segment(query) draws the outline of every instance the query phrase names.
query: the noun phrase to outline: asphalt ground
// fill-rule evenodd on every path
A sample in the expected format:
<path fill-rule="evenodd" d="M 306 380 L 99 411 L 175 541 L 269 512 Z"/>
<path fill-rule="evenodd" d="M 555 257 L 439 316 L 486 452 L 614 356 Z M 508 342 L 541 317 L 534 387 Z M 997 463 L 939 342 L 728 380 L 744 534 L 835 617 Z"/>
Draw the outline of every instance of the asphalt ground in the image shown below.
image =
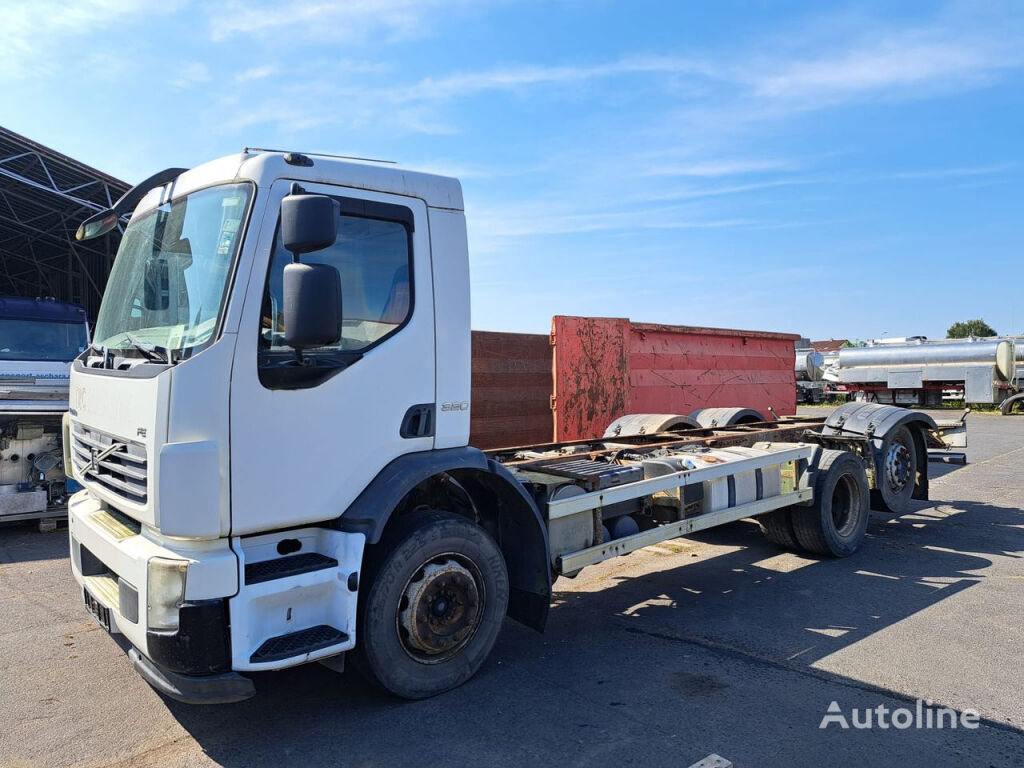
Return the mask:
<path fill-rule="evenodd" d="M 518 765 L 686 767 L 715 752 L 742 768 L 778 766 L 1024 766 L 1024 418 L 972 413 L 967 466 L 933 465 L 932 499 L 898 518 L 873 512 L 866 542 L 857 554 L 841 561 L 780 552 L 748 520 L 661 545 L 587 569 L 575 580 L 559 579 L 547 631 L 542 635 L 508 621 L 492 655 L 476 678 L 453 692 L 422 702 L 398 701 L 365 685 L 352 671 L 341 675 L 318 665 L 256 676 L 257 697 L 236 705 L 194 707 L 162 699 L 134 672 L 122 647 L 91 621 L 68 569 L 65 532 L 42 534 L 30 526 L 0 528 L 0 766 L 321 766 L 493 766 Z M 977 729 L 877 728 L 819 727 L 832 701 L 852 721 L 853 710 L 914 708 L 917 697 L 981 715 Z"/>

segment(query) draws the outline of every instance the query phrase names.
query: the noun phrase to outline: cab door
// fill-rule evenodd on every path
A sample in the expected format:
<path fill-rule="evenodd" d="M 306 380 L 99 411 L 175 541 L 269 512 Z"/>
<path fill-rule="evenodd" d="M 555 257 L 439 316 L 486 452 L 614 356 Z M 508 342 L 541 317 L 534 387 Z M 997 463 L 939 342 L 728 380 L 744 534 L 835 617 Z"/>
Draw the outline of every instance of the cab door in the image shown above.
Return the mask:
<path fill-rule="evenodd" d="M 282 313 L 282 270 L 292 258 L 279 241 L 279 201 L 288 193 L 291 181 L 275 182 L 261 228 L 237 339 L 230 397 L 232 532 L 237 535 L 331 519 L 341 514 L 383 467 L 400 455 L 434 448 L 435 352 L 431 259 L 426 207 L 422 200 L 328 185 L 302 183 L 306 193 L 330 195 L 340 202 L 339 236 L 330 248 L 301 256 L 303 262 L 330 264 L 339 270 L 342 287 L 342 337 L 337 344 L 304 352 L 305 364 L 297 364 L 295 351 L 285 345 Z"/>

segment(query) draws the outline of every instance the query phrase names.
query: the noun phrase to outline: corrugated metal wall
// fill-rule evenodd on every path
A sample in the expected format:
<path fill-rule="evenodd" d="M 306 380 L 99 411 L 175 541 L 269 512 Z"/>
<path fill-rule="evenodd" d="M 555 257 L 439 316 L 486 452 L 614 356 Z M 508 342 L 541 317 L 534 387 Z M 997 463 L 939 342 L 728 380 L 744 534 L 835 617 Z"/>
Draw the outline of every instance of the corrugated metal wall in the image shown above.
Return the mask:
<path fill-rule="evenodd" d="M 473 331 L 471 349 L 472 362 L 471 445 L 484 449 L 497 447 L 532 444 L 550 441 L 553 433 L 553 416 L 550 406 L 552 387 L 552 351 L 548 335 Z"/>

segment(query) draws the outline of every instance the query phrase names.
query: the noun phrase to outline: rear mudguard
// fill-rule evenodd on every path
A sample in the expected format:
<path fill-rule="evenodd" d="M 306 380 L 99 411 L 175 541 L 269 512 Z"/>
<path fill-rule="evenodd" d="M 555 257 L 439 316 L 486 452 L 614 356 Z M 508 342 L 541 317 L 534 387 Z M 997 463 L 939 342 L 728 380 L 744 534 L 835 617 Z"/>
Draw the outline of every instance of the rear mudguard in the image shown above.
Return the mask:
<path fill-rule="evenodd" d="M 822 430 L 822 436 L 862 436 L 870 440 L 874 459 L 876 476 L 880 476 L 883 459 L 883 440 L 886 434 L 904 424 L 910 429 L 918 458 L 913 499 L 928 500 L 927 432 L 938 429 L 936 422 L 927 414 L 895 406 L 875 403 L 846 403 L 829 415 Z"/>
<path fill-rule="evenodd" d="M 695 410 L 690 414 L 690 418 L 696 421 L 703 428 L 722 428 L 743 423 L 758 423 L 767 421 L 765 416 L 757 410 L 738 407 L 717 407 Z"/>

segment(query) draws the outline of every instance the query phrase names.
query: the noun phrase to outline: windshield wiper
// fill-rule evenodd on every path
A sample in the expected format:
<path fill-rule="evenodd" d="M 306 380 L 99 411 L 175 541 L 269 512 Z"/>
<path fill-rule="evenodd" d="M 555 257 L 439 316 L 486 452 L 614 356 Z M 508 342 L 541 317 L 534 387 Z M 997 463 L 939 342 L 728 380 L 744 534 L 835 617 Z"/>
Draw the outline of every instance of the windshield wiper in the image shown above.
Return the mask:
<path fill-rule="evenodd" d="M 171 353 L 167 348 L 156 345 L 146 343 L 141 341 L 128 332 L 124 332 L 125 338 L 151 362 L 157 362 L 167 364 L 172 364 Z"/>
<path fill-rule="evenodd" d="M 113 356 L 110 350 L 105 346 L 98 345 L 94 342 L 90 342 L 87 352 L 96 352 L 101 358 L 100 367 L 105 369 L 108 368 L 113 367 Z"/>

